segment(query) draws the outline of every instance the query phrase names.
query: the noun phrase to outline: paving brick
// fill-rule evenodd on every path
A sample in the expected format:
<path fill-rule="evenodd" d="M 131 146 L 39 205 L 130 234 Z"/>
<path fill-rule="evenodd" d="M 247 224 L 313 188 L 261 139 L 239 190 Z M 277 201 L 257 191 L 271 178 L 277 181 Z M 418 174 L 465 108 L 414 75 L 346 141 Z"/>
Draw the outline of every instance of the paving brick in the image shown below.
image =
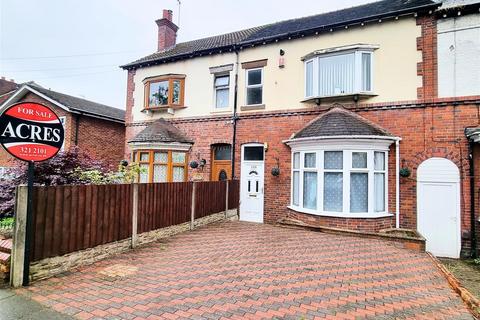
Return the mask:
<path fill-rule="evenodd" d="M 121 319 L 296 319 L 356 319 L 435 318 L 440 315 L 453 319 L 474 319 L 426 254 L 398 248 L 380 240 L 349 237 L 239 222 L 224 222 L 172 237 L 167 243 L 155 243 L 82 268 L 75 272 L 35 283 L 27 289 L 19 292 L 63 312 L 69 308 L 76 308 L 79 312 L 75 316 L 80 319 L 108 318 Z M 103 277 L 101 271 L 115 264 L 127 264 L 139 268 L 134 274 L 111 282 Z"/>

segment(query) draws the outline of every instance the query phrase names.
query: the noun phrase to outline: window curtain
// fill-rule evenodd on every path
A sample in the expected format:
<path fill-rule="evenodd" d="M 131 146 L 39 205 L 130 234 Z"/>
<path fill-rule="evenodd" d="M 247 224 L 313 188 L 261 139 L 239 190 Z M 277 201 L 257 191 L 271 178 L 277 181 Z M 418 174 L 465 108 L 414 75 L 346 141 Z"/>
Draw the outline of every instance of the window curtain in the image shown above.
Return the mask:
<path fill-rule="evenodd" d="M 304 208 L 313 209 L 315 210 L 317 207 L 317 173 L 315 172 L 304 172 L 303 195 L 303 204 Z"/>
<path fill-rule="evenodd" d="M 319 58 L 319 96 L 329 96 L 352 93 L 354 90 L 354 80 L 355 76 L 354 72 L 355 66 L 355 53 L 347 54 L 328 56 Z"/>
<path fill-rule="evenodd" d="M 351 173 L 350 180 L 350 212 L 368 212 L 368 173 Z"/>

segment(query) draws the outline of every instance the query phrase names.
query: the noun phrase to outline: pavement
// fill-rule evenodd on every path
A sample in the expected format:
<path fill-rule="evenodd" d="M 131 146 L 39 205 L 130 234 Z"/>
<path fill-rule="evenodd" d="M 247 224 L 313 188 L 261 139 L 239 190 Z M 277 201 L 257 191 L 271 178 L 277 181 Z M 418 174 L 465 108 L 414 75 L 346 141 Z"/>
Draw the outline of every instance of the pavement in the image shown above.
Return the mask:
<path fill-rule="evenodd" d="M 318 232 L 239 222 L 223 222 L 174 236 L 163 242 L 158 242 L 34 284 L 26 289 L 15 290 L 17 297 L 11 296 L 3 299 L 20 299 L 19 294 L 40 304 L 25 304 L 35 315 L 49 311 L 44 307 L 79 319 L 457 319 L 474 319 L 460 298 L 449 286 L 446 280 L 426 254 L 399 248 L 392 243 L 379 240 L 326 234 Z M 16 300 L 10 300 L 15 302 L 6 309 L 8 314 L 14 314 Z M 47 315 L 43 319 L 57 319 L 58 313 Z M 18 308 L 22 309 L 22 300 L 18 300 Z M 4 307 L 0 304 L 1 314 Z"/>
<path fill-rule="evenodd" d="M 57 312 L 39 303 L 20 295 L 16 295 L 14 291 L 4 288 L 5 289 L 0 288 L 0 320 L 15 320 L 20 319 L 43 320 L 51 319 L 56 320 L 72 319 L 72 317 Z"/>

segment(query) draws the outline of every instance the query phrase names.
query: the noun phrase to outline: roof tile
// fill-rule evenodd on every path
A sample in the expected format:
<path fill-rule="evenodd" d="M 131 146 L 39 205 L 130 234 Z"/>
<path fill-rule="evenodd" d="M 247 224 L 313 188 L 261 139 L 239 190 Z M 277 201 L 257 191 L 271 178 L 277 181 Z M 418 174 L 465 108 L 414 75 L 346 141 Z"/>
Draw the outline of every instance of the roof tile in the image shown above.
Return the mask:
<path fill-rule="evenodd" d="M 128 143 L 145 142 L 158 142 L 169 143 L 173 142 L 193 144 L 193 140 L 188 137 L 179 129 L 169 122 L 162 118 L 161 118 L 150 124 L 143 130 L 132 139 Z"/>
<path fill-rule="evenodd" d="M 440 5 L 433 0 L 383 0 L 341 10 L 288 20 L 229 33 L 200 39 L 181 43 L 168 50 L 157 52 L 122 66 L 124 68 L 128 68 L 137 67 L 149 63 L 160 63 L 172 58 L 188 58 L 195 53 L 206 52 L 213 50 L 227 49 L 231 49 L 234 45 L 238 46 L 256 43 L 266 40 L 313 30 L 321 29 L 328 27 L 361 21 L 403 13 L 415 12 L 418 8 L 425 7 L 434 7 Z"/>
<path fill-rule="evenodd" d="M 315 119 L 293 136 L 293 139 L 318 137 L 337 136 L 394 136 L 386 130 L 364 118 L 355 113 L 340 107 L 334 107 L 334 108 Z"/>
<path fill-rule="evenodd" d="M 72 96 L 54 91 L 36 85 L 28 84 L 31 88 L 52 99 L 67 107 L 73 111 L 77 111 L 113 119 L 123 121 L 125 120 L 125 112 L 124 110 L 112 107 L 84 99 Z"/>

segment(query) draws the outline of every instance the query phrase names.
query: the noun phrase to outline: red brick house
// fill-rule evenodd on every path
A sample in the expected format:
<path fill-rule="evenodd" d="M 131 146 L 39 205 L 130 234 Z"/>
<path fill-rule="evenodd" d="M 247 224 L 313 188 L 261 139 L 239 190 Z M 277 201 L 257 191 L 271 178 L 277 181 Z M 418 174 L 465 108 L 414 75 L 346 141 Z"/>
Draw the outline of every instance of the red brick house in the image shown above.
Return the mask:
<path fill-rule="evenodd" d="M 176 44 L 177 27 L 172 23 L 172 12 L 166 10 L 158 21 L 158 52 L 123 66 L 127 72 L 126 154 L 146 168 L 148 173 L 141 177 L 141 182 L 154 182 L 235 178 L 241 181 L 240 219 L 247 221 L 273 223 L 286 218 L 321 226 L 373 232 L 388 228 L 416 229 L 427 238 L 427 250 L 441 256 L 457 257 L 475 252 L 479 216 L 478 191 L 480 124 L 479 112 L 480 90 L 473 74 L 480 74 L 480 54 L 471 41 L 478 41 L 479 4 L 456 6 L 454 0 L 444 4 L 428 0 L 386 0 L 332 12 L 265 25 L 227 34 Z M 469 72 L 453 67 L 469 65 Z"/>
<path fill-rule="evenodd" d="M 124 154 L 124 145 L 112 143 L 112 139 L 123 141 L 125 136 L 125 129 L 124 122 L 125 112 L 122 110 L 87 100 L 46 89 L 33 83 L 22 84 L 17 86 L 9 85 L 15 90 L 8 92 L 8 97 L 0 106 L 0 113 L 3 108 L 18 102 L 35 102 L 43 104 L 53 109 L 55 113 L 59 116 L 65 127 L 65 138 L 64 149 L 68 149 L 74 146 L 78 146 L 81 150 L 86 152 L 94 158 L 105 162 L 115 168 L 123 158 Z M 4 169 L 15 165 L 15 160 L 4 150 L 0 147 L 0 168 Z"/>

